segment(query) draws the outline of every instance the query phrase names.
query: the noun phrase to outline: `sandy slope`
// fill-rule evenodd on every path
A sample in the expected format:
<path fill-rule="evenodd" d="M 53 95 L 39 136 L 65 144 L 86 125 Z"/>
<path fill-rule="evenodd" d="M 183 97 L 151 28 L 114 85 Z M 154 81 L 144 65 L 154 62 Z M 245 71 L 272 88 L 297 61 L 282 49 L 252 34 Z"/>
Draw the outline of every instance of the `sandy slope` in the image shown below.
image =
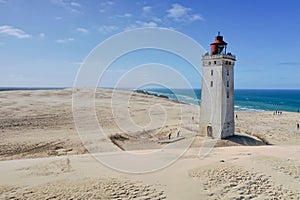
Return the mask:
<path fill-rule="evenodd" d="M 269 146 L 239 146 L 215 148 L 209 155 L 202 159 L 198 157 L 199 150 L 205 137 L 197 136 L 194 141 L 191 149 L 172 165 L 154 172 L 138 174 L 122 173 L 105 166 L 87 154 L 79 155 L 87 152 L 77 133 L 72 114 L 72 89 L 57 91 L 22 91 L 0 92 L 0 138 L 0 199 L 44 199 L 48 198 L 57 199 L 65 198 L 86 199 L 229 199 L 243 199 L 251 198 L 266 199 L 278 197 L 285 199 L 300 199 L 300 191 L 298 186 L 300 182 L 300 130 L 296 130 L 296 123 L 300 123 L 300 115 L 296 113 L 284 113 L 280 116 L 274 116 L 272 112 L 251 113 L 245 112 L 238 112 L 238 118 L 236 122 L 236 133 L 248 136 L 254 135 L 255 142 L 261 138 L 275 145 Z M 100 124 L 107 137 L 89 137 L 86 143 L 93 152 L 106 152 L 107 157 L 113 156 L 125 164 L 130 158 L 123 154 L 121 149 L 133 150 L 145 154 L 144 150 L 170 147 L 169 154 L 176 153 L 186 141 L 193 139 L 197 132 L 199 109 L 195 106 L 180 104 L 161 98 L 122 91 L 112 94 L 110 90 L 98 90 L 95 103 L 97 116 Z M 255 144 L 243 136 L 244 141 L 240 139 L 233 139 L 217 142 L 218 146 L 238 145 L 242 143 Z M 177 130 L 184 139 L 171 144 L 158 143 L 167 139 L 171 132 L 171 139 L 176 139 Z M 88 116 L 80 121 L 90 127 Z M 160 157 L 161 161 L 167 161 L 169 157 Z M 159 162 L 150 158 L 149 163 Z M 196 117 L 193 121 L 191 116 Z"/>
<path fill-rule="evenodd" d="M 198 149 L 191 149 L 173 165 L 153 173 L 137 174 L 122 173 L 104 166 L 88 155 L 84 156 L 67 156 L 9 161 L 1 161 L 1 179 L 0 198 L 58 198 L 89 198 L 112 199 L 192 199 L 247 199 L 251 198 L 266 199 L 278 198 L 287 199 L 300 199 L 299 181 L 300 147 L 296 146 L 287 147 L 271 146 L 260 146 L 258 147 L 227 147 L 217 148 L 208 156 L 200 160 L 198 156 Z"/>

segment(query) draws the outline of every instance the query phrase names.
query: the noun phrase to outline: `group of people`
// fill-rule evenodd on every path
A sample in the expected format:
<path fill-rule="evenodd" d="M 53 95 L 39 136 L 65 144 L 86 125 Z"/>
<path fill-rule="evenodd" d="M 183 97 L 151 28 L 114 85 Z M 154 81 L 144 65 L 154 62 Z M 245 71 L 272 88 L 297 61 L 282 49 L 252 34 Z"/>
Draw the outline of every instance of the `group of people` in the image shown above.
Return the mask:
<path fill-rule="evenodd" d="M 284 113 L 281 111 L 277 111 L 277 109 L 274 113 L 274 115 L 282 115 Z"/>
<path fill-rule="evenodd" d="M 171 139 L 172 133 L 169 133 L 168 138 Z M 181 136 L 180 135 L 180 131 L 177 132 L 177 137 Z"/>

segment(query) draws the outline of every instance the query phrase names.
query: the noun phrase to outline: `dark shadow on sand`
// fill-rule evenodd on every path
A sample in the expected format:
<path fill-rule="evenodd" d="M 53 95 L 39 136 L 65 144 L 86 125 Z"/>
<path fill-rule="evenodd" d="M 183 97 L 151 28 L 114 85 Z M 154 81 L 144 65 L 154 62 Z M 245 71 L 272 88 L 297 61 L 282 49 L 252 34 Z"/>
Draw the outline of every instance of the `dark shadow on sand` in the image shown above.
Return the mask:
<path fill-rule="evenodd" d="M 268 145 L 272 145 L 267 142 L 257 139 L 255 139 L 255 138 L 243 135 L 233 135 L 235 136 L 230 136 L 224 139 L 225 140 L 242 145 L 249 146 L 253 146 Z"/>

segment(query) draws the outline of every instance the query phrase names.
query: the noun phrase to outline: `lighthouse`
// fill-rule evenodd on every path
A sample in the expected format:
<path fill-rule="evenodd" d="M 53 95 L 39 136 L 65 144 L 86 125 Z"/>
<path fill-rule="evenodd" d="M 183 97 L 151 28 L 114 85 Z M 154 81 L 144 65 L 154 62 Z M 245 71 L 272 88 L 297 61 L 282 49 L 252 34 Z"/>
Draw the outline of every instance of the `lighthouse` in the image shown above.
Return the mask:
<path fill-rule="evenodd" d="M 223 39 L 219 32 L 214 42 L 210 44 L 210 53 L 206 53 L 202 58 L 203 67 L 202 76 L 202 89 L 201 96 L 200 119 L 200 133 L 203 135 L 214 138 L 225 138 L 234 135 L 234 65 L 236 60 L 235 56 L 230 53 L 227 53 L 227 43 Z"/>

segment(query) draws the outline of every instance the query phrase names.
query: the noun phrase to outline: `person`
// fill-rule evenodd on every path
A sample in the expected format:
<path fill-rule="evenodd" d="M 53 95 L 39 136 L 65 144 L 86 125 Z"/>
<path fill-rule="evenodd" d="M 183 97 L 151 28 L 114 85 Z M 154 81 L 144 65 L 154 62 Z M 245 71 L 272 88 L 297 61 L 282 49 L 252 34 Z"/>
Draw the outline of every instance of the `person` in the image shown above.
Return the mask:
<path fill-rule="evenodd" d="M 171 139 L 171 132 L 168 136 L 169 139 Z"/>
<path fill-rule="evenodd" d="M 177 137 L 179 137 L 180 131 L 177 132 Z"/>

